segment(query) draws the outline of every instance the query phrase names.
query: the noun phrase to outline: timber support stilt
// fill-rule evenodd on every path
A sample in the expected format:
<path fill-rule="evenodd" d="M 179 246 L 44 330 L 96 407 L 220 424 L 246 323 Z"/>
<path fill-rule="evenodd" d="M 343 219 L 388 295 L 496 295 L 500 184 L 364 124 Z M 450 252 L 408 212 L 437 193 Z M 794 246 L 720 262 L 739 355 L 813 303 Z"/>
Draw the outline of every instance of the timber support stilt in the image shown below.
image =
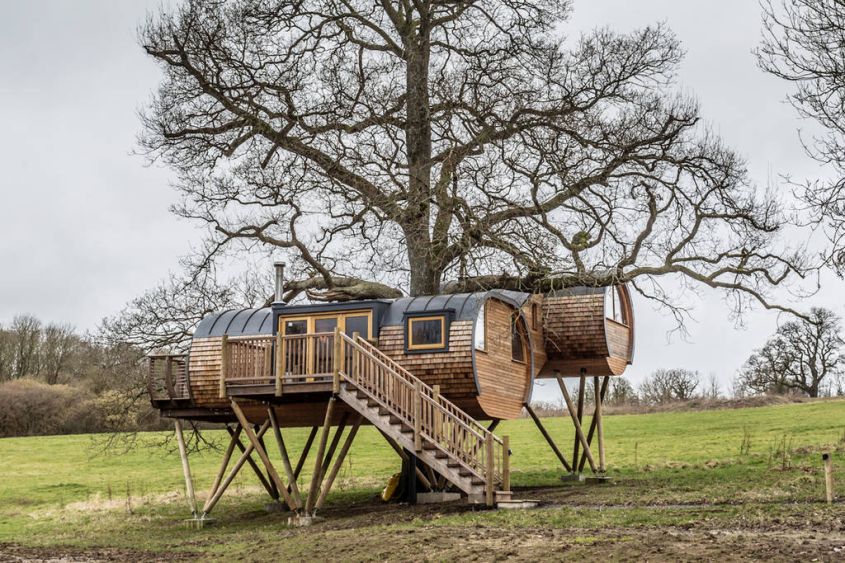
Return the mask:
<path fill-rule="evenodd" d="M 196 518 L 198 514 L 197 503 L 194 490 L 193 481 L 190 469 L 186 444 L 184 439 L 182 421 L 178 418 L 174 420 L 176 438 L 180 455 L 185 482 L 186 488 L 186 496 L 193 518 Z"/>

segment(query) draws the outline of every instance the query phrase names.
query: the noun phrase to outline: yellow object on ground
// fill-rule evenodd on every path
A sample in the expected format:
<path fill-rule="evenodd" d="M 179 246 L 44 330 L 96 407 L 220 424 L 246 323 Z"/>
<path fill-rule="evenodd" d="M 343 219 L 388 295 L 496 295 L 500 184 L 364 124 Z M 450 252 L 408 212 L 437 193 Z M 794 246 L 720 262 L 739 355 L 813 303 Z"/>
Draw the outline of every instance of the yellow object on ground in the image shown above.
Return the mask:
<path fill-rule="evenodd" d="M 395 473 L 389 480 L 386 485 L 381 494 L 381 499 L 386 502 L 391 500 L 396 493 L 398 489 L 399 485 L 401 481 L 401 473 Z"/>

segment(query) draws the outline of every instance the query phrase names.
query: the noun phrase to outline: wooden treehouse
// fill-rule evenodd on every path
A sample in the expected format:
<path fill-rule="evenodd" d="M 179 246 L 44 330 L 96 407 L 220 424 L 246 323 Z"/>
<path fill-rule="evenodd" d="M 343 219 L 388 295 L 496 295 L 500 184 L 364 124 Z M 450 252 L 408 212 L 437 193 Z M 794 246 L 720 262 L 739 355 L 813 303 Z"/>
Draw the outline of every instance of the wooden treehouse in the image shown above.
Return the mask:
<path fill-rule="evenodd" d="M 627 288 L 575 288 L 542 295 L 496 290 L 474 293 L 289 306 L 281 300 L 281 271 L 277 265 L 277 300 L 270 308 L 227 311 L 207 317 L 196 327 L 189 354 L 150 356 L 148 385 L 153 405 L 166 417 L 175 418 L 189 498 L 196 519 L 205 519 L 244 464 L 250 466 L 271 497 L 301 517 L 310 518 L 321 508 L 361 424 L 374 425 L 404 462 L 411 491 L 458 491 L 471 502 L 495 503 L 510 500 L 509 442 L 493 433 L 500 420 L 518 418 L 525 407 L 567 472 L 579 474 L 586 464 L 599 476 L 605 472 L 601 406 L 610 376 L 621 375 L 633 357 L 633 316 Z M 203 508 L 196 505 L 181 428 L 183 420 L 225 423 L 231 439 Z M 575 432 L 571 464 L 528 404 L 536 378 L 556 378 L 568 406 Z M 284 428 L 311 427 L 310 436 L 297 460 L 286 450 Z M 586 379 L 592 376 L 597 395 L 590 429 L 581 427 Z M 308 454 L 314 447 L 317 454 L 308 490 L 299 490 L 297 481 Z M 279 463 L 273 462 L 263 436 L 271 432 L 277 443 Z M 563 378 L 580 377 L 577 397 L 573 402 Z M 592 455 L 591 443 L 597 435 L 599 460 Z M 236 448 L 240 456 L 229 469 Z"/>

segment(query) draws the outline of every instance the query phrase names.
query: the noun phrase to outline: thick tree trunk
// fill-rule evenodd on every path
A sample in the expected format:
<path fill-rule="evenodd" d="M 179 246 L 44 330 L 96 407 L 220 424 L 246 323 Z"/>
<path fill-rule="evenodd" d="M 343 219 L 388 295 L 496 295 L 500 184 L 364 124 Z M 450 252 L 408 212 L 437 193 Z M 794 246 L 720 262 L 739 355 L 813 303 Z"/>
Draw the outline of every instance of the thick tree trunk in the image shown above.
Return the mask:
<path fill-rule="evenodd" d="M 429 87 L 429 65 L 430 61 L 429 22 L 428 14 L 421 10 L 418 25 L 412 27 L 404 41 L 407 54 L 406 66 L 406 104 L 407 120 L 405 132 L 408 168 L 408 204 L 401 223 L 406 240 L 410 272 L 410 295 L 429 295 L 438 293 L 442 271 L 435 266 L 437 260 L 432 254 L 431 227 L 431 164 L 432 142 Z"/>

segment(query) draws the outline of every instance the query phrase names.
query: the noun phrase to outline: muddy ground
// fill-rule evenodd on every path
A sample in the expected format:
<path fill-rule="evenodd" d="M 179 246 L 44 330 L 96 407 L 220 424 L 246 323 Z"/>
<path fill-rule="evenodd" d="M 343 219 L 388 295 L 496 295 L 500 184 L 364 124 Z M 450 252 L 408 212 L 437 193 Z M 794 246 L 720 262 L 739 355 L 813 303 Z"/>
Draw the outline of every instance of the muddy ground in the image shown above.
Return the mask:
<path fill-rule="evenodd" d="M 279 522 L 278 535 L 273 540 L 262 539 L 240 549 L 224 546 L 225 557 L 220 556 L 213 533 L 178 546 L 179 551 L 152 552 L 110 548 L 28 547 L 12 544 L 0 545 L 0 562 L 184 561 L 225 559 L 231 561 L 301 560 L 318 561 L 559 561 L 586 558 L 594 560 L 637 561 L 845 561 L 845 503 L 832 512 L 821 505 L 756 504 L 751 506 L 695 504 L 677 505 L 583 504 L 583 499 L 570 499 L 559 489 L 535 489 L 520 490 L 519 497 L 539 499 L 542 503 L 528 519 L 539 524 L 485 522 L 470 518 L 477 510 L 460 503 L 421 506 L 387 505 L 375 501 L 325 510 L 323 519 L 309 528 L 289 528 L 283 525 L 285 514 L 271 515 L 262 512 L 242 513 L 236 518 L 239 524 L 276 518 Z M 693 522 L 677 525 L 651 525 L 595 527 L 586 522 L 584 527 L 556 527 L 543 525 L 544 520 L 562 508 L 610 511 L 622 510 L 665 511 L 694 514 Z M 731 511 L 731 517 L 719 517 L 726 509 Z"/>

